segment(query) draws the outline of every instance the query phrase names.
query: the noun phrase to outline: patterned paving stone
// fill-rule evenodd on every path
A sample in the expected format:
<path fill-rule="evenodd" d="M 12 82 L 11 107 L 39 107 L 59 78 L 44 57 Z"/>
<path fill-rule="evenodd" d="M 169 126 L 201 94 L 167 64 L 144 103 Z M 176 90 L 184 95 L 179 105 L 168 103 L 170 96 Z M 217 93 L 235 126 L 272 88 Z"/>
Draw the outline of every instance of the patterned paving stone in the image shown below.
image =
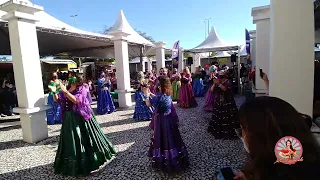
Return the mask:
<path fill-rule="evenodd" d="M 22 141 L 21 132 L 21 127 L 18 125 L 7 127 L 0 127 L 0 179 L 12 180 L 21 179 L 43 179 L 47 180 L 76 179 L 86 180 L 115 179 L 209 179 L 215 179 L 215 174 L 218 169 L 222 167 L 229 166 L 239 169 L 245 161 L 247 155 L 240 140 L 216 140 L 206 131 L 211 115 L 210 113 L 205 113 L 202 109 L 204 102 L 204 98 L 197 98 L 198 107 L 191 109 L 181 109 L 177 107 L 177 112 L 180 119 L 180 130 L 189 152 L 190 156 L 190 167 L 183 172 L 176 174 L 168 174 L 160 172 L 151 168 L 149 160 L 147 156 L 148 148 L 152 134 L 151 130 L 148 126 L 149 122 L 137 122 L 132 119 L 133 112 L 133 108 L 125 110 L 119 110 L 111 114 L 97 117 L 103 131 L 115 145 L 118 152 L 117 156 L 110 161 L 102 168 L 98 171 L 87 177 L 81 177 L 77 178 L 55 175 L 53 171 L 53 163 L 61 125 L 52 125 L 48 126 L 49 138 L 36 144 L 29 144 Z M 243 98 L 237 96 L 237 105 L 242 104 Z"/>

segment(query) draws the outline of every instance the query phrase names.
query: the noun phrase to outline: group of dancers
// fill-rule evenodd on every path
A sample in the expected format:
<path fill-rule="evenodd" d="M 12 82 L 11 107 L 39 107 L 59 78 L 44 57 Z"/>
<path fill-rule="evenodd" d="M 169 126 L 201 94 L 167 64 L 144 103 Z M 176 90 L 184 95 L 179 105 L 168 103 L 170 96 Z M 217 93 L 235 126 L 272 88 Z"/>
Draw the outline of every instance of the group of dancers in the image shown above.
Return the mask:
<path fill-rule="evenodd" d="M 148 154 L 152 162 L 153 167 L 168 172 L 176 172 L 184 169 L 189 165 L 187 149 L 182 139 L 179 129 L 179 119 L 172 101 L 176 100 L 179 106 L 183 108 L 189 108 L 197 106 L 194 89 L 196 83 L 202 85 L 202 79 L 193 78 L 187 66 L 180 75 L 175 68 L 169 75 L 167 69 L 161 68 L 158 76 L 150 72 L 146 74 L 139 72 L 137 78 L 135 98 L 136 104 L 133 118 L 137 120 L 151 120 L 150 127 L 153 131 L 153 135 L 151 139 L 151 143 Z M 102 131 L 95 117 L 90 105 L 92 101 L 90 93 L 90 85 L 86 84 L 81 75 L 72 74 L 69 76 L 68 85 L 62 83 L 54 73 L 53 78 L 49 85 L 51 100 L 58 105 L 60 114 L 54 114 L 61 117 L 62 123 L 58 150 L 55 158 L 54 169 L 56 173 L 72 176 L 87 175 L 96 170 L 116 154 L 114 147 Z M 205 110 L 208 110 L 211 105 L 212 118 L 209 125 L 208 131 L 217 139 L 229 139 L 237 137 L 234 129 L 239 128 L 238 113 L 229 82 L 224 71 L 218 71 L 218 67 L 212 66 L 210 69 L 210 88 L 207 89 Z M 98 114 L 104 114 L 111 113 L 115 110 L 109 91 L 110 79 L 102 72 L 98 81 Z M 201 87 L 196 89 L 203 91 Z"/>
<path fill-rule="evenodd" d="M 97 114 L 102 115 L 109 114 L 115 111 L 115 107 L 110 93 L 111 83 L 110 79 L 111 77 L 103 72 L 101 72 L 98 78 L 97 83 Z M 60 104 L 54 101 L 53 95 L 54 95 L 52 91 L 50 91 L 48 97 L 48 101 L 47 103 L 53 108 L 46 110 L 47 122 L 49 124 L 55 124 L 62 123 L 61 109 Z M 74 83 L 71 78 L 76 76 L 76 73 L 72 72 L 69 73 L 69 77 L 68 81 L 64 81 L 66 82 L 60 80 L 57 73 L 53 72 L 49 83 L 48 86 L 57 88 L 57 90 L 60 90 L 60 84 L 63 84 L 65 86 L 72 85 L 70 84 Z M 87 97 L 90 104 L 92 103 L 92 98 L 91 93 L 95 88 L 91 80 L 88 80 L 82 84 L 87 88 L 89 93 L 88 93 Z"/>
<path fill-rule="evenodd" d="M 167 77 L 170 79 L 171 87 L 171 101 L 177 101 L 178 106 L 185 108 L 197 107 L 197 103 L 194 97 L 200 97 L 205 95 L 205 100 L 204 111 L 212 113 L 212 117 L 207 130 L 217 139 L 231 139 L 236 137 L 235 129 L 239 128 L 238 111 L 233 95 L 231 83 L 228 79 L 228 75 L 227 70 L 219 70 L 219 67 L 213 65 L 209 68 L 208 73 L 204 74 L 200 67 L 198 67 L 193 75 L 190 72 L 188 67 L 184 68 L 182 73 L 178 73 L 177 69 L 173 69 L 169 74 L 167 68 L 161 68 L 159 71 L 159 76 L 149 71 L 145 76 L 143 72 L 138 73 L 136 86 L 138 90 L 135 95 L 136 106 L 133 119 L 138 120 L 151 120 L 153 116 L 155 107 L 149 107 L 146 103 L 146 97 L 142 90 L 147 87 L 152 94 L 156 94 L 160 92 L 160 82 L 159 78 L 163 77 Z M 206 85 L 204 85 L 204 81 L 206 81 Z"/>

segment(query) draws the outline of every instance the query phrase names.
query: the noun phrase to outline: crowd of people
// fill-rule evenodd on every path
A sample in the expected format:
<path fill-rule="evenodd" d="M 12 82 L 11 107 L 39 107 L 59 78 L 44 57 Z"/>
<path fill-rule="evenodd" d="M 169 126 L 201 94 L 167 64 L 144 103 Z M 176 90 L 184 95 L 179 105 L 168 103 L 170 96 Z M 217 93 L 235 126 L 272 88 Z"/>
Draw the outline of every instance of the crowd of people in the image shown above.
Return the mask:
<path fill-rule="evenodd" d="M 239 110 L 236 105 L 232 88 L 232 71 L 227 67 L 221 67 L 217 65 L 211 65 L 207 71 L 200 67 L 192 74 L 186 66 L 180 74 L 176 69 L 169 70 L 161 67 L 158 74 L 151 72 L 141 72 L 137 73 L 135 84 L 136 91 L 134 97 L 136 103 L 133 118 L 138 121 L 150 121 L 150 128 L 153 132 L 148 155 L 154 168 L 169 172 L 178 172 L 188 167 L 189 163 L 188 148 L 185 144 L 179 130 L 179 119 L 173 102 L 177 101 L 177 106 L 184 109 L 199 106 L 195 97 L 205 97 L 203 111 L 211 113 L 211 119 L 206 130 L 213 135 L 213 139 L 227 140 L 240 138 L 244 145 L 244 149 L 249 153 L 249 159 L 242 170 L 233 170 L 234 179 L 251 179 L 255 180 L 266 179 L 317 179 L 320 175 L 317 170 L 320 166 L 320 148 L 310 130 L 312 122 L 311 118 L 298 112 L 288 103 L 278 98 L 265 96 L 255 98 L 243 104 Z M 47 86 L 50 90 L 48 102 L 53 108 L 47 110 L 47 116 L 48 124 L 62 123 L 58 149 L 55 160 L 54 169 L 56 173 L 71 176 L 88 175 L 102 166 L 116 154 L 113 144 L 103 133 L 91 107 L 92 97 L 96 95 L 97 105 L 97 114 L 110 114 L 116 110 L 110 94 L 116 77 L 101 71 L 95 86 L 93 82 L 76 73 L 69 73 L 67 81 L 63 81 L 59 78 L 57 73 L 52 73 L 52 78 Z M 292 165 L 275 164 L 276 158 L 274 150 L 278 140 L 285 136 L 292 136 L 298 139 L 303 147 L 303 160 Z M 2 92 L 14 99 L 14 81 L 8 76 L 2 84 Z M 18 103 L 10 100 L 10 103 L 1 98 L 2 106 L 10 113 L 10 109 Z M 241 76 L 247 76 L 252 80 L 251 72 L 247 69 Z M 264 72 L 261 76 L 268 88 L 268 78 Z M 288 151 L 292 151 L 289 146 Z"/>
<path fill-rule="evenodd" d="M 1 81 L 0 82 L 0 116 L 3 117 L 16 115 L 13 112 L 13 108 L 17 106 L 18 104 L 16 90 L 14 78 L 13 74 L 10 74 L 10 73 Z"/>

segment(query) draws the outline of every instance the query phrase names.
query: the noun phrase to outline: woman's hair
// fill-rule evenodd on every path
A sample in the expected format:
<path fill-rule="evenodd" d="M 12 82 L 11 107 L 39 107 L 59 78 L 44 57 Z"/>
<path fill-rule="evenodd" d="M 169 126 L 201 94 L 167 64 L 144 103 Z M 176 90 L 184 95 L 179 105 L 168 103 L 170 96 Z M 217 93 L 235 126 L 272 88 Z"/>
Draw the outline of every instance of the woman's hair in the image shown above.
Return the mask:
<path fill-rule="evenodd" d="M 292 142 L 289 140 L 286 141 L 286 147 L 288 142 L 290 143 L 290 148 L 293 152 L 294 149 L 292 145 Z"/>
<path fill-rule="evenodd" d="M 188 67 L 185 67 L 183 71 L 187 73 L 185 74 L 190 74 L 190 71 Z"/>
<path fill-rule="evenodd" d="M 172 94 L 172 90 L 170 78 L 166 76 L 161 76 L 160 78 L 159 76 L 160 92 L 167 95 L 171 95 Z"/>
<path fill-rule="evenodd" d="M 58 78 L 58 74 L 55 72 L 53 72 L 52 75 L 51 75 L 53 80 L 54 80 Z"/>
<path fill-rule="evenodd" d="M 144 79 L 144 73 L 141 71 L 139 71 L 137 75 L 137 79 Z"/>
<path fill-rule="evenodd" d="M 308 165 L 316 162 L 320 162 L 320 154 L 319 147 L 306 122 L 293 106 L 286 102 L 278 98 L 274 97 L 262 96 L 264 97 L 258 97 L 253 100 L 242 105 L 239 111 L 240 124 L 245 136 L 246 143 L 250 153 L 250 161 L 246 164 L 244 172 L 252 175 L 253 179 L 266 176 L 273 177 L 286 174 L 290 175 L 292 168 L 297 167 L 296 165 L 291 165 L 291 171 L 288 165 L 274 164 L 277 158 L 276 158 L 274 150 L 277 142 L 282 138 L 286 136 L 291 136 L 296 138 L 300 141 L 303 148 L 303 162 L 299 162 L 296 164 L 303 164 Z"/>

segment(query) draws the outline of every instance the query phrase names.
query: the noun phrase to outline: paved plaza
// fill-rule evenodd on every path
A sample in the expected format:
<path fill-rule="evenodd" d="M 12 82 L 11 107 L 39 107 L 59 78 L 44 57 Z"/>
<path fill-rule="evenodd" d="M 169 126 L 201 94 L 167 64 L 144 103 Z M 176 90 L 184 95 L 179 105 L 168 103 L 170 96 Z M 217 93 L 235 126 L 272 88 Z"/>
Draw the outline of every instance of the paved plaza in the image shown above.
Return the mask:
<path fill-rule="evenodd" d="M 205 98 L 196 98 L 199 105 L 197 108 L 187 109 L 176 108 L 180 119 L 180 130 L 189 152 L 190 163 L 190 167 L 186 170 L 178 174 L 169 175 L 153 169 L 150 165 L 150 161 L 147 155 L 149 145 L 152 132 L 149 126 L 149 122 L 137 122 L 132 119 L 134 108 L 127 110 L 120 110 L 109 115 L 99 116 L 97 118 L 104 132 L 110 139 L 116 147 L 118 154 L 102 168 L 98 171 L 87 177 L 74 178 L 54 174 L 53 169 L 53 164 L 55 156 L 56 145 L 58 141 L 61 125 L 52 125 L 48 126 L 49 138 L 36 144 L 29 144 L 22 141 L 21 130 L 20 125 L 12 126 L 0 126 L 0 179 L 12 180 L 23 179 L 43 179 L 47 180 L 62 179 L 138 179 L 215 179 L 215 173 L 220 167 L 230 166 L 234 168 L 240 169 L 244 163 L 247 156 L 242 144 L 241 140 L 216 140 L 206 131 L 211 115 L 210 113 L 203 113 L 202 108 Z M 240 104 L 243 102 L 243 98 L 238 96 L 237 103 Z"/>

